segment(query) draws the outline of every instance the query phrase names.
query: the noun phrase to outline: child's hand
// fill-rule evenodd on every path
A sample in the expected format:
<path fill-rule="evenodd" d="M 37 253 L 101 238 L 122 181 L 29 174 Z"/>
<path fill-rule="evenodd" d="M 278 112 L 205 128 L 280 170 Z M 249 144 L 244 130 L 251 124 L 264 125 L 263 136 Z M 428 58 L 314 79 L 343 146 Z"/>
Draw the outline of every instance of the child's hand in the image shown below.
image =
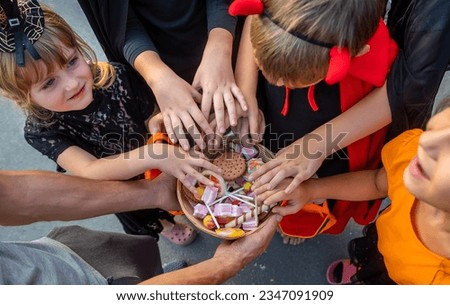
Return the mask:
<path fill-rule="evenodd" d="M 202 98 L 200 93 L 196 91 L 193 87 L 174 73 L 170 72 L 158 81 L 158 83 L 153 85 L 152 89 L 160 107 L 163 120 L 168 135 L 174 144 L 179 142 L 182 148 L 186 151 L 190 148 L 186 133 L 189 133 L 196 143 L 201 148 L 205 148 L 205 144 L 200 132 L 201 130 L 206 134 L 212 134 L 213 130 L 197 104 L 200 103 Z"/>
<path fill-rule="evenodd" d="M 293 177 L 292 182 L 288 185 L 284 191 L 287 195 L 295 189 L 304 181 L 313 176 L 322 164 L 326 155 L 315 150 L 310 150 L 311 147 L 307 145 L 302 145 L 303 142 L 308 143 L 304 137 L 285 148 L 278 153 L 276 158 L 268 162 L 262 166 L 257 171 L 250 175 L 250 180 L 255 182 L 252 187 L 253 191 L 266 184 L 267 190 L 275 189 L 285 178 Z"/>
<path fill-rule="evenodd" d="M 165 132 L 165 129 L 163 117 L 162 113 L 159 113 L 155 115 L 150 119 L 149 119 L 147 124 L 148 128 L 148 131 L 153 135 L 160 132 Z"/>
<path fill-rule="evenodd" d="M 175 177 L 189 189 L 192 193 L 197 193 L 195 186 L 190 183 L 187 176 L 190 176 L 205 185 L 214 186 L 214 182 L 208 179 L 198 171 L 201 168 L 212 171 L 220 175 L 221 175 L 222 170 L 204 158 L 204 157 L 199 151 L 190 150 L 188 153 L 178 146 L 163 144 L 153 144 L 153 146 L 162 145 L 156 148 L 160 153 L 160 160 L 158 163 L 158 169 Z"/>
<path fill-rule="evenodd" d="M 211 110 L 213 107 L 219 133 L 222 134 L 226 131 L 226 123 L 235 126 L 238 118 L 236 111 L 235 99 L 239 103 L 239 107 L 246 111 L 247 107 L 243 94 L 236 84 L 233 72 L 231 60 L 232 35 L 224 29 L 216 28 L 211 31 L 203 55 L 201 62 L 198 68 L 193 81 L 192 86 L 202 92 L 202 96 L 201 107 L 204 117 L 208 118 Z M 229 120 L 225 122 L 225 114 L 228 115 Z"/>
<path fill-rule="evenodd" d="M 285 188 L 292 183 L 292 179 L 284 179 L 275 189 L 271 190 L 266 190 L 266 186 L 262 186 L 258 188 L 260 194 L 256 196 L 258 201 L 269 206 L 273 206 L 275 203 L 287 200 L 289 205 L 281 207 L 283 206 L 274 207 L 272 211 L 282 216 L 284 216 L 297 213 L 299 211 L 303 208 L 305 204 L 311 202 L 312 200 L 308 191 L 306 187 L 302 184 L 296 188 L 289 194 L 285 193 Z"/>

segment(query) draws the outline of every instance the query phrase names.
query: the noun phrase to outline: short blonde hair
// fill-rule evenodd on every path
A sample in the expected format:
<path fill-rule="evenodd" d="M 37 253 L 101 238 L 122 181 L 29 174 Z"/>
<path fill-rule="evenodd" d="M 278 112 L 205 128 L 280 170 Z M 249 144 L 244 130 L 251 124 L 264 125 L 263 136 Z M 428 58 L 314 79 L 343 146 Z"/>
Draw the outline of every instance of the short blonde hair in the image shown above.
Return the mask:
<path fill-rule="evenodd" d="M 42 80 L 58 66 L 63 68 L 67 63 L 69 59 L 65 57 L 61 48 L 61 44 L 68 48 L 73 48 L 80 52 L 85 60 L 90 64 L 94 79 L 94 87 L 99 88 L 109 87 L 115 80 L 116 74 L 113 66 L 107 63 L 97 62 L 95 53 L 92 49 L 67 23 L 62 17 L 45 5 L 41 5 L 44 13 L 45 23 L 44 31 L 42 35 L 33 45 L 41 57 L 39 60 L 35 60 L 25 51 L 25 67 L 17 67 L 15 53 L 0 52 L 0 87 L 3 95 L 13 100 L 28 114 L 32 114 L 43 120 L 48 120 L 52 117 L 53 113 L 33 103 L 30 96 L 30 92 L 32 85 Z"/>
<path fill-rule="evenodd" d="M 330 49 L 310 43 L 291 34 L 287 31 L 296 31 L 313 39 L 331 44 L 349 50 L 352 57 L 356 56 L 375 32 L 384 10 L 383 0 L 263 0 L 265 9 L 279 25 L 271 21 L 266 15 L 252 16 L 250 36 L 257 62 L 264 71 L 266 76 L 273 80 L 283 79 L 285 83 L 296 82 L 304 84 L 311 84 L 325 78 L 330 60 L 329 53 Z"/>

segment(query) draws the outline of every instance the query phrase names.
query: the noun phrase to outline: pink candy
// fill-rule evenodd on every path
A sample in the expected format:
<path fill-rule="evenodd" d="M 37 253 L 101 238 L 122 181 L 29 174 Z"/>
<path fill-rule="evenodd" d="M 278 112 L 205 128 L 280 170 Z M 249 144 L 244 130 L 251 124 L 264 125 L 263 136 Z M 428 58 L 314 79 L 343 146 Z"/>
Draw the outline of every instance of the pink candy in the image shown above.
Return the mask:
<path fill-rule="evenodd" d="M 242 223 L 242 228 L 244 231 L 248 230 L 252 230 L 257 228 L 258 226 L 258 222 L 256 218 L 257 217 L 255 217 L 251 219 Z"/>
<path fill-rule="evenodd" d="M 204 190 L 204 192 L 201 198 L 201 199 L 204 203 L 208 205 L 214 201 L 217 197 L 218 192 L 218 188 L 217 187 L 207 186 Z"/>
<path fill-rule="evenodd" d="M 205 205 L 201 204 L 198 204 L 194 206 L 193 216 L 198 218 L 202 219 L 208 214 L 208 210 Z"/>
<path fill-rule="evenodd" d="M 232 212 L 232 205 L 227 203 L 220 203 L 215 205 L 214 206 L 214 216 L 219 217 L 227 217 L 231 216 Z"/>
<path fill-rule="evenodd" d="M 257 151 L 256 147 L 241 147 L 241 154 L 246 158 L 244 159 L 248 160 L 252 158 L 258 154 L 258 149 Z"/>

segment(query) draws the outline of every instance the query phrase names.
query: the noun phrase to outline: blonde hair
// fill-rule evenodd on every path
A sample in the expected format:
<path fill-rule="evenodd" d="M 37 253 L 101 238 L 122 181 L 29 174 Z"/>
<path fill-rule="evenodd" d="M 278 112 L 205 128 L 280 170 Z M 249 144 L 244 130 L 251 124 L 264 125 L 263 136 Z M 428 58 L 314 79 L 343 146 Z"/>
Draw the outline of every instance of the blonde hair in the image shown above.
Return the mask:
<path fill-rule="evenodd" d="M 15 53 L 0 52 L 0 87 L 3 95 L 13 100 L 28 114 L 33 115 L 44 121 L 49 120 L 53 116 L 52 112 L 37 105 L 31 100 L 30 92 L 32 85 L 43 80 L 57 67 L 62 67 L 66 65 L 69 59 L 65 57 L 60 44 L 68 48 L 73 48 L 80 52 L 84 58 L 90 65 L 94 80 L 94 88 L 106 88 L 112 85 L 116 77 L 116 73 L 114 67 L 108 63 L 104 62 L 97 62 L 95 53 L 92 49 L 67 23 L 64 19 L 48 7 L 41 4 L 44 14 L 45 24 L 43 35 L 33 44 L 42 59 L 35 60 L 25 51 L 25 67 L 17 67 Z"/>
<path fill-rule="evenodd" d="M 375 32 L 377 28 L 384 9 L 383 0 L 263 0 L 265 9 L 279 25 L 274 24 L 265 14 L 252 17 L 250 35 L 257 62 L 270 79 L 275 80 L 282 79 L 285 83 L 298 82 L 304 84 L 312 84 L 324 78 L 328 70 L 330 49 L 307 42 L 289 33 L 288 31 L 296 31 L 313 39 L 332 44 L 339 47 L 348 49 L 352 57 L 357 55 Z"/>

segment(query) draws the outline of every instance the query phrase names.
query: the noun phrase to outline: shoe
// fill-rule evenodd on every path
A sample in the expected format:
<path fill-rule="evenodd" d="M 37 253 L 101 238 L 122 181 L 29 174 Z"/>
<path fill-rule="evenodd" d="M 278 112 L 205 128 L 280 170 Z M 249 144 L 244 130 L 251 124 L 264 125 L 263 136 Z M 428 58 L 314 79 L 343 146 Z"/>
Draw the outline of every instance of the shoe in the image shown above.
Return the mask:
<path fill-rule="evenodd" d="M 164 229 L 160 234 L 168 240 L 174 244 L 182 246 L 184 246 L 188 245 L 194 241 L 197 235 L 197 232 L 190 226 L 183 223 L 176 222 L 170 229 Z"/>
<path fill-rule="evenodd" d="M 167 273 L 178 270 L 184 268 L 188 266 L 188 264 L 186 261 L 182 260 L 178 260 L 176 261 L 170 262 L 163 265 L 163 273 Z"/>
<path fill-rule="evenodd" d="M 356 266 L 352 265 L 349 259 L 342 259 L 334 262 L 328 267 L 327 272 L 327 279 L 328 283 L 333 285 L 346 284 L 352 284 L 352 279 L 351 281 L 352 276 L 356 274 L 357 270 Z"/>

